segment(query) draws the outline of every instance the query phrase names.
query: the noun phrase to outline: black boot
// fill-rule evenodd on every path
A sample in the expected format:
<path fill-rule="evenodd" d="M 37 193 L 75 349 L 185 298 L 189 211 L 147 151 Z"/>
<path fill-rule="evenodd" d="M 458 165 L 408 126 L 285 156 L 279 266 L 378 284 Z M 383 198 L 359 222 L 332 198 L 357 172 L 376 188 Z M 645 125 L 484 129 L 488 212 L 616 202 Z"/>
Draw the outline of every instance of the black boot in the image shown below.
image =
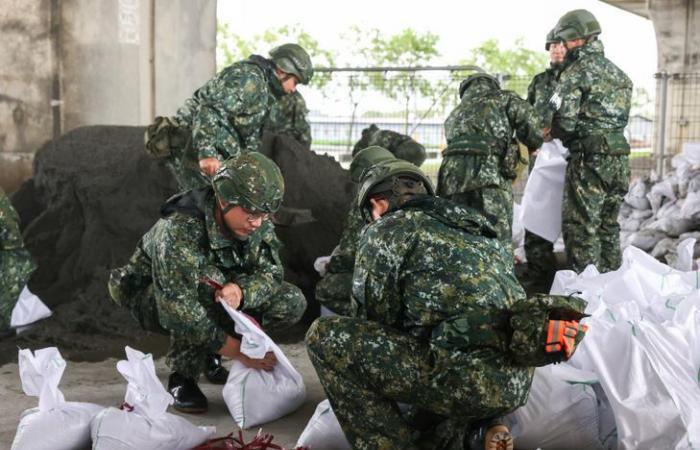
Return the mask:
<path fill-rule="evenodd" d="M 206 397 L 199 388 L 194 379 L 185 377 L 174 371 L 169 377 L 168 386 L 168 390 L 174 398 L 174 402 L 173 407 L 180 412 L 189 413 L 203 413 L 207 411 L 208 407 L 208 402 Z"/>
<path fill-rule="evenodd" d="M 205 365 L 205 370 L 204 370 L 206 378 L 213 384 L 225 384 L 228 378 L 229 372 L 222 364 L 221 360 L 221 356 L 217 354 L 210 354 L 206 356 Z"/>
<path fill-rule="evenodd" d="M 467 437 L 469 450 L 514 450 L 513 439 L 507 427 L 502 422 L 497 419 L 494 419 L 478 423 L 471 429 Z"/>

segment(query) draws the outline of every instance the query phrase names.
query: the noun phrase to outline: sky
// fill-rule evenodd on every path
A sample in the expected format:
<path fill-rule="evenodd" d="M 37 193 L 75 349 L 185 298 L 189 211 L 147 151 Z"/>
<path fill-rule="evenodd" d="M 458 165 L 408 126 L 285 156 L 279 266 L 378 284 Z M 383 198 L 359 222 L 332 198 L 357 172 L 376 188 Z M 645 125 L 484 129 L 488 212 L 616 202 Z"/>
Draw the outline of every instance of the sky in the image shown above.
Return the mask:
<path fill-rule="evenodd" d="M 654 89 L 654 74 L 657 69 L 657 46 L 652 22 L 596 0 L 463 0 L 459 2 L 452 0 L 413 1 L 375 0 L 330 1 L 308 0 L 218 0 L 218 19 L 229 24 L 232 32 L 248 38 L 269 28 L 297 24 L 319 41 L 322 48 L 333 49 L 344 48 L 340 34 L 354 24 L 364 29 L 378 28 L 387 36 L 408 28 L 436 34 L 440 37 L 438 48 L 441 54 L 432 64 L 454 64 L 468 56 L 471 49 L 488 39 L 496 37 L 506 49 L 518 38 L 523 38 L 526 48 L 544 52 L 544 42 L 547 32 L 554 27 L 559 17 L 569 10 L 583 8 L 592 12 L 601 24 L 602 32 L 600 38 L 605 45 L 606 56 L 627 73 L 637 86 L 645 87 L 651 93 Z"/>

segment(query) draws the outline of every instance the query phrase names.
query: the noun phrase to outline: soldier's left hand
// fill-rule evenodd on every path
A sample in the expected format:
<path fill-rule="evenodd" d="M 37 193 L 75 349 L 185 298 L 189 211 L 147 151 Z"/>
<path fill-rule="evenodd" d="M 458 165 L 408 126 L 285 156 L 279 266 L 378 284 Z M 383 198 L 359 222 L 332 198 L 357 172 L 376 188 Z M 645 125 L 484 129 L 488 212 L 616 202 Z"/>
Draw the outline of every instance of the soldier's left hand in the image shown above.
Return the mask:
<path fill-rule="evenodd" d="M 243 293 L 241 289 L 237 284 L 233 283 L 226 283 L 222 289 L 215 292 L 215 300 L 224 302 L 233 308 L 238 309 L 243 298 Z"/>

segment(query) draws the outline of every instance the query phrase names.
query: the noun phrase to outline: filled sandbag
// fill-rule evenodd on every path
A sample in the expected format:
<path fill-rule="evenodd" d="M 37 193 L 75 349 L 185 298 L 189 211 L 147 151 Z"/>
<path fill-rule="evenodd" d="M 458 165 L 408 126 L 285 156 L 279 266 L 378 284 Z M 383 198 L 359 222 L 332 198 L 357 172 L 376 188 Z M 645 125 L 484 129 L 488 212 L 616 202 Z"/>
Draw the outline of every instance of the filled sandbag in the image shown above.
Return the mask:
<path fill-rule="evenodd" d="M 21 328 L 49 317 L 52 315 L 51 310 L 34 294 L 33 294 L 26 285 L 21 292 L 11 314 L 11 320 L 10 325 L 14 328 Z"/>
<path fill-rule="evenodd" d="M 297 447 L 307 447 L 314 450 L 351 450 L 351 446 L 345 436 L 328 400 L 326 399 L 319 403 L 314 413 L 301 434 L 297 442 Z"/>
<path fill-rule="evenodd" d="M 28 395 L 39 397 L 38 407 L 27 409 L 22 413 L 11 450 L 73 450 L 89 448 L 91 443 L 90 438 L 90 422 L 104 407 L 91 403 L 67 402 L 58 387 L 66 365 L 57 348 L 49 347 L 32 352 L 27 349 L 19 350 L 18 360 L 20 376 L 23 391 Z"/>

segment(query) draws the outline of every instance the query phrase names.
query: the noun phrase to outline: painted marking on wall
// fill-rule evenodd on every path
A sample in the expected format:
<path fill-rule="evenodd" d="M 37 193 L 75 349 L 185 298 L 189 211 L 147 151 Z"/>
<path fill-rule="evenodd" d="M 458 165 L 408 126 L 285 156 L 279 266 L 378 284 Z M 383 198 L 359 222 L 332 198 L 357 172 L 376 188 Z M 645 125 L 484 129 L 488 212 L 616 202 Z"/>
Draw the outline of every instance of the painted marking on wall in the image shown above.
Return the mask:
<path fill-rule="evenodd" d="M 120 43 L 127 44 L 134 44 L 138 45 L 140 42 L 139 28 L 140 30 L 140 16 L 139 12 L 140 6 L 140 0 L 118 0 L 118 39 Z"/>

